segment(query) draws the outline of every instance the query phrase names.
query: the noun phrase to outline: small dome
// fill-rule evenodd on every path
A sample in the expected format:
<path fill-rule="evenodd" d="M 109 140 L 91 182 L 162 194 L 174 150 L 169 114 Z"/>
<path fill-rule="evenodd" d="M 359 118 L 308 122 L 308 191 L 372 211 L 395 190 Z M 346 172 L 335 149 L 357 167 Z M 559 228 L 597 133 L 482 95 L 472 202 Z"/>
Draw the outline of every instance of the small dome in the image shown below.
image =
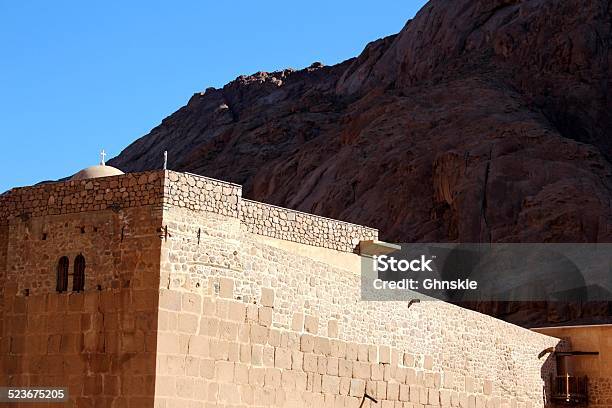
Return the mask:
<path fill-rule="evenodd" d="M 105 165 L 96 165 L 84 169 L 80 171 L 70 178 L 73 180 L 80 180 L 87 179 L 104 177 L 120 175 L 124 174 L 122 171 L 114 167 Z"/>

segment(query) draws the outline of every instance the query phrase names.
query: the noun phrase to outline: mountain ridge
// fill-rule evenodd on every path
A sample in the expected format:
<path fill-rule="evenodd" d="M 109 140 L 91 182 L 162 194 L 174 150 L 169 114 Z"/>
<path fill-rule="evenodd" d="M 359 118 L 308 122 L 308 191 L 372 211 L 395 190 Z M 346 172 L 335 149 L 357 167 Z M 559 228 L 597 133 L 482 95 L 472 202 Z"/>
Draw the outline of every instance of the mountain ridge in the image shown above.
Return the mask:
<path fill-rule="evenodd" d="M 467 1 L 432 0 L 398 33 L 369 43 L 359 56 L 329 67 L 316 63 L 307 68 L 241 76 L 221 88 L 194 94 L 188 103 L 108 163 L 129 172 L 161 167 L 162 152 L 168 149 L 171 169 L 193 172 L 242 184 L 247 198 L 379 228 L 383 239 L 402 242 L 612 242 L 612 164 L 610 74 L 611 58 L 610 2 L 517 0 Z"/>

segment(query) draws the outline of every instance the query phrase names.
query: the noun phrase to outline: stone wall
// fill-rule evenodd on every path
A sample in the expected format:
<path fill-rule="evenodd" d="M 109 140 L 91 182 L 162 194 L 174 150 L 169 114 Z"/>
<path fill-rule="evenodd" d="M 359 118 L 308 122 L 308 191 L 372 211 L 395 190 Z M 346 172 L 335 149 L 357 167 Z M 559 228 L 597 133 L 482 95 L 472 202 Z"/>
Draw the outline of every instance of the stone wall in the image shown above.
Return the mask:
<path fill-rule="evenodd" d="M 284 369 L 288 370 L 289 385 L 298 377 L 322 383 L 324 373 L 290 368 L 263 365 L 276 385 L 259 396 L 281 406 L 287 396 L 301 395 L 301 402 L 343 401 L 352 406 L 359 397 L 350 398 L 350 382 L 360 391 L 362 379 L 365 387 L 374 387 L 370 382 L 378 380 L 378 369 L 392 371 L 400 367 L 399 381 L 393 377 L 391 388 L 404 386 L 404 398 L 409 398 L 412 385 L 421 405 L 421 392 L 443 399 L 447 407 L 447 393 L 455 402 L 478 406 L 543 406 L 543 379 L 553 367 L 537 357 L 540 352 L 558 341 L 481 314 L 440 302 L 422 302 L 409 308 L 404 302 L 361 302 L 359 292 L 360 278 L 358 270 L 339 267 L 300 254 L 269 245 L 250 232 L 247 225 L 233 218 L 170 207 L 164 214 L 164 222 L 170 227 L 171 237 L 162 245 L 161 298 L 160 327 L 168 327 L 166 335 L 160 332 L 159 344 L 175 348 L 158 350 L 158 378 L 174 377 L 172 384 L 159 397 L 178 407 L 185 387 L 208 388 L 209 394 L 193 394 L 195 399 L 216 396 L 228 404 L 260 405 L 249 400 L 252 384 L 240 382 L 229 374 L 244 376 L 244 370 L 260 372 L 259 365 L 229 358 L 231 352 L 262 347 L 268 354 L 268 364 L 275 364 L 276 353 L 286 356 L 289 351 L 278 348 L 276 337 L 296 337 L 295 344 L 301 344 L 305 332 L 315 337 L 313 341 L 326 342 L 323 338 L 337 338 L 353 350 L 347 360 L 355 362 L 344 380 L 337 373 L 327 386 L 337 381 L 349 384 L 348 393 L 322 392 L 320 388 L 299 389 L 296 395 L 294 385 L 283 386 Z M 214 295 L 240 300 L 237 307 L 232 301 L 210 323 L 202 305 L 215 301 L 202 299 Z M 226 354 L 190 355 L 196 336 L 207 337 L 196 348 L 229 348 Z M 256 344 L 246 333 L 240 340 L 223 339 L 226 329 L 232 339 L 247 328 L 266 333 Z M 389 367 L 379 366 L 381 347 L 395 356 Z M 251 318 L 227 317 L 229 308 L 250 310 Z M 175 364 L 159 362 L 159 358 L 175 361 L 196 360 L 190 365 L 183 364 L 177 371 L 170 371 Z M 195 370 L 203 364 L 216 367 L 212 375 Z M 218 333 L 208 339 L 208 325 L 219 326 Z M 340 358 L 324 353 L 316 353 L 315 359 Z M 266 301 L 274 291 L 274 305 Z M 305 350 L 288 348 L 291 353 Z M 189 312 L 182 307 L 186 301 L 188 305 Z"/>
<path fill-rule="evenodd" d="M 164 204 L 196 211 L 205 211 L 234 217 L 238 217 L 242 190 L 241 186 L 235 184 L 193 174 L 167 171 L 164 184 Z"/>
<path fill-rule="evenodd" d="M 360 240 L 374 240 L 378 238 L 378 231 L 375 229 L 304 213 L 249 200 L 242 199 L 240 218 L 245 225 L 247 231 L 260 235 L 326 248 L 349 252 L 353 252 Z"/>
<path fill-rule="evenodd" d="M 59 183 L 14 190 L 4 198 L 0 227 L 0 274 L 3 278 L 0 305 L 0 386 L 61 386 L 69 388 L 70 401 L 63 406 L 139 407 L 153 405 L 159 277 L 162 216 L 162 180 L 157 172 L 84 181 Z M 85 292 L 73 293 L 71 276 L 67 293 L 55 293 L 57 262 L 61 256 L 69 257 L 71 274 L 76 254 L 85 255 Z"/>
<path fill-rule="evenodd" d="M 95 179 L 77 180 L 49 183 L 29 187 L 15 188 L 0 196 L 0 225 L 6 224 L 8 219 L 16 217 L 24 218 L 102 210 L 109 208 L 115 209 L 162 204 L 164 171 L 150 171 Z"/>

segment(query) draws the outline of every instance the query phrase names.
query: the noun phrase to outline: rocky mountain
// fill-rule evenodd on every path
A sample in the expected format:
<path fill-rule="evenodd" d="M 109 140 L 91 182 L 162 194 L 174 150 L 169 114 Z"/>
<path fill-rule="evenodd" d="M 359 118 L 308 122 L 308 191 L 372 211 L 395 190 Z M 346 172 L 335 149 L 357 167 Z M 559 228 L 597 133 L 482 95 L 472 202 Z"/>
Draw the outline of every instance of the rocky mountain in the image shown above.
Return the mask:
<path fill-rule="evenodd" d="M 380 228 L 382 239 L 400 242 L 612 242 L 612 1 L 602 0 L 432 0 L 397 34 L 369 43 L 360 56 L 330 67 L 316 63 L 307 68 L 242 76 L 221 88 L 198 93 L 147 135 L 134 142 L 109 163 L 128 172 L 161 167 L 163 150 L 168 150 L 172 169 L 197 173 L 242 184 L 248 198 Z"/>

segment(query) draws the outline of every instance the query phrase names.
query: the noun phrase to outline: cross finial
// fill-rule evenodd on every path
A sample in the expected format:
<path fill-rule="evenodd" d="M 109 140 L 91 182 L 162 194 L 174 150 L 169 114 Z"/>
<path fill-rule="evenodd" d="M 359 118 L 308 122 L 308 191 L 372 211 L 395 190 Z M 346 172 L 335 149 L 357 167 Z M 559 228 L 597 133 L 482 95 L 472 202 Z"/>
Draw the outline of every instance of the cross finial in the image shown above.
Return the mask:
<path fill-rule="evenodd" d="M 102 149 L 100 153 L 101 159 L 100 165 L 104 166 L 105 164 L 105 156 L 107 155 L 104 149 Z"/>

